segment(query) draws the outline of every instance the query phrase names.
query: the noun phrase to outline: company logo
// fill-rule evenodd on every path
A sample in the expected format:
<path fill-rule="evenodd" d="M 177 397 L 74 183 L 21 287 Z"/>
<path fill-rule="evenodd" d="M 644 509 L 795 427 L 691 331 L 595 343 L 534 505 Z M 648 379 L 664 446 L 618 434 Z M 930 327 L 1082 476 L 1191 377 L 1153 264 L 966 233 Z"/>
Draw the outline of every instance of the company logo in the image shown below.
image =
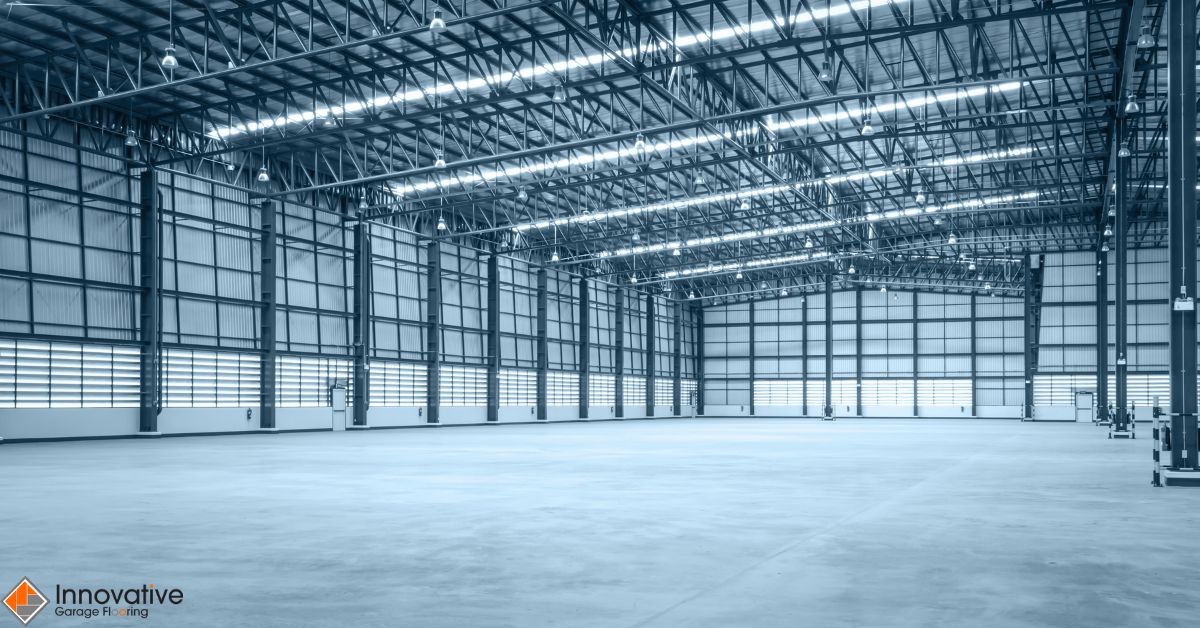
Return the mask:
<path fill-rule="evenodd" d="M 25 577 L 4 599 L 4 605 L 20 620 L 23 625 L 27 625 L 48 603 L 46 597 Z"/>

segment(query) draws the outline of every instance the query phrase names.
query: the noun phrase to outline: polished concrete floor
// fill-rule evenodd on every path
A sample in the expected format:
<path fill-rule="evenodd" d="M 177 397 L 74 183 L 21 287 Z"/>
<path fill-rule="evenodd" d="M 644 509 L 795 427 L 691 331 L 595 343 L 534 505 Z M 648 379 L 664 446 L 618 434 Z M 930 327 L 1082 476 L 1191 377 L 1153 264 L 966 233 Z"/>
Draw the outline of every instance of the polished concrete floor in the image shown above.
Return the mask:
<path fill-rule="evenodd" d="M 184 589 L 184 605 L 153 611 L 145 626 L 657 627 L 729 627 L 1196 626 L 1200 613 L 1200 490 L 1150 488 L 1150 440 L 1114 441 L 1089 424 L 1025 424 L 1013 421 L 890 420 L 699 419 L 215 437 L 0 445 L 0 471 L 8 496 L 0 513 L 0 596 L 25 575 L 39 586 L 139 587 L 143 582 Z M 50 608 L 34 621 L 49 628 L 86 623 L 54 616 Z"/>

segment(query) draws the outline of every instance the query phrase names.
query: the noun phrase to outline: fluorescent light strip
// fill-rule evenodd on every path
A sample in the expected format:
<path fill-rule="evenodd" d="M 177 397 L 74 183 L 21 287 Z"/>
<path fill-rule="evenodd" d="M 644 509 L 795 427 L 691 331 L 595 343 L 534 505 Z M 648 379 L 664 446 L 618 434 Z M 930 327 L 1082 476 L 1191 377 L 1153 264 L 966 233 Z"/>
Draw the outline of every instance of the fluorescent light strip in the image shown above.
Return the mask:
<path fill-rule="evenodd" d="M 1037 198 L 1041 194 L 1035 191 L 1018 194 L 1012 194 L 959 201 L 950 203 L 868 214 L 844 219 L 824 220 L 807 223 L 728 233 L 716 236 L 671 241 L 624 248 L 597 253 L 592 257 L 604 259 L 640 255 L 677 249 L 705 247 L 717 244 L 836 228 L 850 225 L 894 220 L 926 214 L 957 211 Z"/>
<path fill-rule="evenodd" d="M 724 202 L 762 197 L 809 185 L 822 183 L 832 185 L 878 178 L 919 167 L 931 168 L 956 166 L 1032 154 L 1036 149 L 1032 147 L 1011 148 L 943 159 L 916 166 L 904 166 L 863 171 L 851 174 L 836 175 L 791 183 L 677 199 L 648 205 L 624 208 L 516 224 L 511 227 L 512 232 L 521 232 L 622 218 L 635 215 L 668 211 Z"/>
<path fill-rule="evenodd" d="M 755 20 L 746 25 L 737 25 L 680 37 L 670 41 L 660 41 L 621 49 L 617 54 L 607 53 L 574 56 L 562 61 L 521 68 L 466 80 L 451 81 L 431 89 L 419 88 L 396 92 L 364 101 L 351 101 L 343 106 L 318 108 L 314 110 L 264 118 L 254 122 L 217 128 L 207 134 L 212 138 L 225 139 L 265 129 L 309 122 L 318 118 L 358 113 L 369 108 L 377 108 L 449 93 L 465 92 L 502 87 L 515 80 L 531 80 L 548 75 L 556 75 L 575 69 L 594 67 L 620 58 L 631 59 L 646 54 L 675 48 L 681 50 L 699 45 L 713 43 L 843 15 L 873 7 L 904 3 L 909 0 L 857 0 L 829 8 L 796 13 L 789 18 Z"/>
<path fill-rule="evenodd" d="M 624 158 L 638 157 L 651 152 L 666 153 L 703 144 L 716 144 L 755 132 L 753 128 L 744 128 L 734 132 L 727 131 L 720 133 L 698 133 L 692 136 L 657 142 L 647 142 L 645 148 L 640 150 L 632 146 L 611 149 L 574 156 L 548 160 L 522 166 L 505 166 L 490 170 L 483 170 L 467 175 L 454 174 L 421 182 L 392 187 L 390 191 L 399 196 L 425 192 L 457 186 L 465 186 L 507 178 L 516 178 L 528 174 L 538 174 L 557 169 L 565 169 L 573 167 L 588 167 L 598 163 L 615 161 Z M 958 89 L 950 91 L 953 97 L 942 101 L 972 98 L 982 93 L 978 89 L 966 90 Z M 843 112 L 822 117 L 850 118 L 862 114 L 860 107 Z M 1002 91 L 1020 88 L 1025 82 L 1014 82 L 983 89 Z M 809 118 L 814 125 L 816 118 Z"/>
<path fill-rule="evenodd" d="M 709 264 L 705 266 L 695 267 L 674 271 L 670 271 L 660 274 L 663 279 L 685 278 L 700 275 L 723 273 L 794 263 L 817 260 L 829 257 L 830 253 L 823 251 L 818 252 L 757 259 L 741 262 L 734 262 L 719 264 Z"/>

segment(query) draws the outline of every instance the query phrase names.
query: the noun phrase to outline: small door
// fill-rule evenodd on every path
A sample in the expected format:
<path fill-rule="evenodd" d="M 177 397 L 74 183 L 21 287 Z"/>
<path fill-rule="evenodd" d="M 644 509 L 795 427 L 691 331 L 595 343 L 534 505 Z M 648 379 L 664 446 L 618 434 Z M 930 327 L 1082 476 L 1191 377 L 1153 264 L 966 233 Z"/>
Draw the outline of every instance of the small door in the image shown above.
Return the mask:
<path fill-rule="evenodd" d="M 1080 391 L 1075 393 L 1075 420 L 1078 422 L 1090 422 L 1094 420 L 1094 414 L 1093 393 L 1089 391 Z"/>
<path fill-rule="evenodd" d="M 344 431 L 346 427 L 347 405 L 346 388 L 339 386 L 334 386 L 331 390 L 332 422 L 332 429 L 335 431 Z"/>

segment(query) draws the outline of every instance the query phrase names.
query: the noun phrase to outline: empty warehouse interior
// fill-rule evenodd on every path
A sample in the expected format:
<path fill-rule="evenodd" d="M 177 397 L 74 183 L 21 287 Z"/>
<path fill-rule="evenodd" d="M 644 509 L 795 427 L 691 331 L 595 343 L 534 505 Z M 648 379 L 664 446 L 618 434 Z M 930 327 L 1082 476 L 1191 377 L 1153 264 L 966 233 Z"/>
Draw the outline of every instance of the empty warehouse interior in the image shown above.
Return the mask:
<path fill-rule="evenodd" d="M 1200 553 L 1200 431 L 1197 425 L 1197 0 L 313 0 L 4 1 L 0 23 L 0 470 L 14 499 L 0 511 L 0 621 L 65 626 L 134 622 L 166 626 L 680 627 L 1192 626 L 1200 600 L 1190 564 Z"/>

